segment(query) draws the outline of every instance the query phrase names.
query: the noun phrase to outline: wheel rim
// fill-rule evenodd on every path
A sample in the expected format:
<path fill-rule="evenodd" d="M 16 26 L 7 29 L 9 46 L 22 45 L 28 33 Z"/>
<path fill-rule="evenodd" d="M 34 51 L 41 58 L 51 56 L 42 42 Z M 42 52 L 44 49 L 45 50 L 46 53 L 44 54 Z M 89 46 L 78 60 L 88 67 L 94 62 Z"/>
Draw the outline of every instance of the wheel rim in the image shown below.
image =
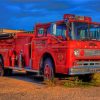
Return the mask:
<path fill-rule="evenodd" d="M 52 79 L 52 74 L 53 76 L 52 71 L 51 67 L 47 64 L 46 63 L 44 70 L 44 77 L 45 79 L 50 80 Z"/>

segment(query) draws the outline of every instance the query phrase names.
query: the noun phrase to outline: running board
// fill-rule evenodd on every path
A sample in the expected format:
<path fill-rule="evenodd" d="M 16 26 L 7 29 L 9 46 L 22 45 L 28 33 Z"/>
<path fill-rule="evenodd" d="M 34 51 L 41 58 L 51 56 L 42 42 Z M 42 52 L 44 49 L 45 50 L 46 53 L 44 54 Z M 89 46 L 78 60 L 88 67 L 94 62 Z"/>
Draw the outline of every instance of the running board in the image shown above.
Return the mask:
<path fill-rule="evenodd" d="M 34 72 L 39 73 L 39 71 L 37 70 L 33 70 L 29 68 L 25 68 L 13 67 L 5 67 L 7 68 L 14 69 L 12 70 L 24 71 Z"/>

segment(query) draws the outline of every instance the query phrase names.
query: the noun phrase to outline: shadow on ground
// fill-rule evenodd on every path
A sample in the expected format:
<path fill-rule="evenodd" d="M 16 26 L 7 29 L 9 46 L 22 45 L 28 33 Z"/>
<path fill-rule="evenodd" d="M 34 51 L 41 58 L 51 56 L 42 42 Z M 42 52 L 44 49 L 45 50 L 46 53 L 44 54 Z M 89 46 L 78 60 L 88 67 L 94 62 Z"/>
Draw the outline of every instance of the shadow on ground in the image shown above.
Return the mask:
<path fill-rule="evenodd" d="M 37 83 L 35 84 L 43 85 L 43 78 L 34 76 L 35 75 L 28 75 L 25 73 L 20 73 L 16 72 L 18 73 L 15 72 L 10 76 L 7 77 L 12 78 L 19 80 L 22 80 L 28 82 Z"/>

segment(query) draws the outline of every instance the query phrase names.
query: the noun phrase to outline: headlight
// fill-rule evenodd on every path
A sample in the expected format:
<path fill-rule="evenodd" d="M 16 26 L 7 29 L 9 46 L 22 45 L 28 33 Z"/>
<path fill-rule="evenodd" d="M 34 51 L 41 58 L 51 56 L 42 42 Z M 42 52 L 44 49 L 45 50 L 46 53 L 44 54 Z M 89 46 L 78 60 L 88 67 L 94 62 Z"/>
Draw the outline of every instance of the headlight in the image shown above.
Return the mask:
<path fill-rule="evenodd" d="M 80 54 L 80 50 L 74 50 L 74 54 L 75 56 L 79 56 Z"/>

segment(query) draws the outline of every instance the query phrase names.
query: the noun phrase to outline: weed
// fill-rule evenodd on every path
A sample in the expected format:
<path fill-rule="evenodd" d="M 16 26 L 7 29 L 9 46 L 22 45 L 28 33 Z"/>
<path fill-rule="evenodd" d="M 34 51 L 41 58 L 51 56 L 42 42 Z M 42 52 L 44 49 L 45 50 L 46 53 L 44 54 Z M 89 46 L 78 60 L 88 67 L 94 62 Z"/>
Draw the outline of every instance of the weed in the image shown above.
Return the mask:
<path fill-rule="evenodd" d="M 46 85 L 51 86 L 55 86 L 60 85 L 61 86 L 73 88 L 76 87 L 90 87 L 97 86 L 95 87 L 100 86 L 100 74 L 94 74 L 91 81 L 85 81 L 87 80 L 83 81 L 82 77 L 81 79 L 77 76 L 68 77 L 64 78 L 60 79 L 62 78 L 54 78 L 53 81 L 49 81 L 49 80 L 44 82 Z"/>

